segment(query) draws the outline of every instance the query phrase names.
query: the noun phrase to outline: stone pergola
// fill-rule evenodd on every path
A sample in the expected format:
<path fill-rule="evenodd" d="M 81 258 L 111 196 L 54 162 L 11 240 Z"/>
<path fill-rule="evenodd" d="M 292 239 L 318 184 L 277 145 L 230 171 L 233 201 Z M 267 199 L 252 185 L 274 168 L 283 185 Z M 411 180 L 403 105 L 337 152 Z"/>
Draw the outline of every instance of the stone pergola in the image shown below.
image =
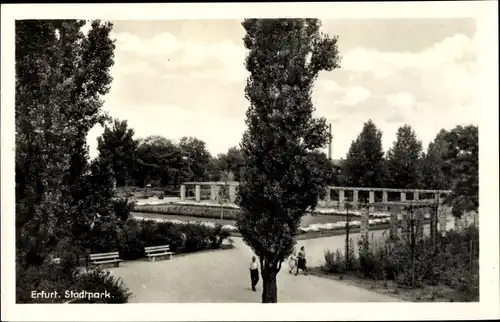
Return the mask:
<path fill-rule="evenodd" d="M 443 200 L 442 196 L 448 195 L 452 191 L 446 190 L 405 189 L 377 188 L 345 187 L 330 186 L 326 188 L 326 197 L 320 202 L 329 208 L 333 207 L 342 210 L 346 210 L 346 192 L 352 192 L 352 201 L 349 202 L 351 209 L 359 209 L 361 203 L 370 205 L 370 211 L 373 212 L 375 205 L 392 206 L 398 206 L 407 202 L 415 204 L 423 202 L 439 202 Z M 239 182 L 235 181 L 230 181 L 226 182 L 186 182 L 181 185 L 180 196 L 180 200 L 186 200 L 186 188 L 189 186 L 195 186 L 195 202 L 201 202 L 201 187 L 210 187 L 210 201 L 217 201 L 221 187 L 227 186 L 229 189 L 229 201 L 234 202 L 236 198 L 236 193 Z M 368 192 L 368 198 L 367 202 L 359 202 L 359 191 Z M 399 201 L 388 201 L 388 193 L 399 193 Z M 375 192 L 382 192 L 382 201 L 375 202 Z M 432 194 L 433 198 L 420 200 L 420 194 Z M 331 191 L 338 191 L 338 196 L 337 200 L 332 200 L 331 195 Z M 407 193 L 413 193 L 413 200 L 407 200 Z"/>
<path fill-rule="evenodd" d="M 405 189 L 381 188 L 344 187 L 330 186 L 326 188 L 326 197 L 319 202 L 325 208 L 336 208 L 341 211 L 350 209 L 355 210 L 361 210 L 363 226 L 368 225 L 368 213 L 374 213 L 375 206 L 390 207 L 397 207 L 401 208 L 400 214 L 410 207 L 417 208 L 418 216 L 422 215 L 420 210 L 425 208 L 436 207 L 439 214 L 437 218 L 431 220 L 431 226 L 439 224 L 440 230 L 445 229 L 448 215 L 450 211 L 449 207 L 443 207 L 444 197 L 452 192 L 448 190 Z M 195 201 L 199 202 L 203 201 L 201 191 L 203 187 L 210 187 L 210 197 L 209 202 L 220 201 L 220 197 L 221 187 L 228 187 L 229 193 L 229 202 L 234 203 L 236 199 L 236 194 L 239 183 L 236 181 L 229 181 L 227 182 L 186 182 L 181 185 L 180 194 L 180 199 L 185 202 L 186 198 L 186 189 L 190 186 L 195 188 Z M 398 220 L 398 212 L 391 211 L 390 220 L 392 229 L 395 229 L 395 224 Z M 368 196 L 367 200 L 359 201 L 359 191 L 368 192 Z M 389 193 L 399 193 L 399 197 L 397 201 L 389 201 Z M 375 195 L 376 192 L 382 192 L 382 201 L 376 201 Z M 338 191 L 338 198 L 333 201 L 331 191 Z M 352 200 L 346 201 L 346 192 L 352 192 Z M 419 199 L 422 194 L 432 195 L 432 198 Z M 412 193 L 414 198 L 407 200 L 407 193 Z"/>
<path fill-rule="evenodd" d="M 201 187 L 210 187 L 210 201 L 217 201 L 220 193 L 221 187 L 227 186 L 229 190 L 229 202 L 234 203 L 236 199 L 236 190 L 239 183 L 235 181 L 230 181 L 226 182 L 186 182 L 182 184 L 180 188 L 180 198 L 182 201 L 186 200 L 186 186 L 195 186 L 195 201 L 200 203 L 201 199 Z"/>
<path fill-rule="evenodd" d="M 406 197 L 408 193 L 412 193 L 414 202 L 421 201 L 419 197 L 420 194 L 432 194 L 433 196 L 432 200 L 437 201 L 441 199 L 442 195 L 447 195 L 452 192 L 449 190 L 436 190 L 414 189 L 402 189 L 380 188 L 343 187 L 330 186 L 326 188 L 326 196 L 323 202 L 327 204 L 336 203 L 338 208 L 342 210 L 345 209 L 346 202 L 345 193 L 349 191 L 352 192 L 352 200 L 351 204 L 354 209 L 359 209 L 360 202 L 359 201 L 359 191 L 366 191 L 369 193 L 368 202 L 371 206 L 369 211 L 373 211 L 373 206 L 376 204 L 389 206 L 394 205 L 399 205 L 407 201 Z M 399 201 L 388 201 L 388 193 L 400 193 Z M 375 202 L 375 192 L 382 192 L 382 202 Z M 338 191 L 338 200 L 331 200 L 331 190 Z M 429 199 L 423 200 L 428 201 Z"/>

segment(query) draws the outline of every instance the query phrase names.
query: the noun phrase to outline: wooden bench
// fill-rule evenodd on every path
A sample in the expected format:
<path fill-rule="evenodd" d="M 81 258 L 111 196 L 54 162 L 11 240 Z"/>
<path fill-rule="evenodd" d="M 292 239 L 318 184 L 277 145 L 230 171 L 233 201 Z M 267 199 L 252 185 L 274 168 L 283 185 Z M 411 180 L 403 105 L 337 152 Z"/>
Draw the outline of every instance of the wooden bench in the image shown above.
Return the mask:
<path fill-rule="evenodd" d="M 157 246 L 145 247 L 145 252 L 150 261 L 154 261 L 155 257 L 162 256 L 168 256 L 169 259 L 171 259 L 173 254 L 175 253 L 171 252 L 170 251 L 170 246 L 168 245 L 163 245 L 161 246 Z"/>
<path fill-rule="evenodd" d="M 109 264 L 113 263 L 116 267 L 118 267 L 120 262 L 124 261 L 123 260 L 119 258 L 119 253 L 117 252 L 111 252 L 109 253 L 90 254 L 90 261 L 95 265 L 105 264 Z"/>

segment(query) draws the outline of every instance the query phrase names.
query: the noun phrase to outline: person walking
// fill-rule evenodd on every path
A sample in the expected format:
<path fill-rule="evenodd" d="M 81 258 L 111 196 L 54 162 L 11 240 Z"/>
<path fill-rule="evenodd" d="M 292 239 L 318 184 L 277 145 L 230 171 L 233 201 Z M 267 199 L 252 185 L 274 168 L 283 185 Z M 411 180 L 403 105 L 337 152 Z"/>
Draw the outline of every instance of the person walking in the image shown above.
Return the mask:
<path fill-rule="evenodd" d="M 253 256 L 250 265 L 250 271 L 251 283 L 251 287 L 253 291 L 256 291 L 256 286 L 258 283 L 259 279 L 259 275 L 258 264 L 256 258 L 256 256 Z"/>
<path fill-rule="evenodd" d="M 297 265 L 297 259 L 296 252 L 295 252 L 290 256 L 289 261 L 289 272 L 291 275 L 294 269 Z"/>
<path fill-rule="evenodd" d="M 294 275 L 298 275 L 300 269 L 301 270 L 303 271 L 306 276 L 307 274 L 306 255 L 305 248 L 306 247 L 302 246 L 298 255 L 298 260 L 296 274 Z"/>

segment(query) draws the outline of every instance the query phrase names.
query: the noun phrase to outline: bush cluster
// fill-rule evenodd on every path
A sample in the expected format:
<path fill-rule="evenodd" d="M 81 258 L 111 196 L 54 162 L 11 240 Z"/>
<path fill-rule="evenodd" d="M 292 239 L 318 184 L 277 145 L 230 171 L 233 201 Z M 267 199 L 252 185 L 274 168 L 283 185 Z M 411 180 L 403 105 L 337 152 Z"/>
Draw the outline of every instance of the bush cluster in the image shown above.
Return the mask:
<path fill-rule="evenodd" d="M 425 285 L 434 285 L 443 284 L 460 291 L 467 297 L 463 299 L 467 301 L 477 300 L 479 295 L 479 236 L 477 228 L 471 226 L 461 231 L 451 231 L 442 236 L 437 235 L 434 242 L 430 237 L 425 237 L 415 243 L 413 251 L 411 241 L 405 236 L 395 239 L 388 238 L 380 242 L 370 241 L 363 235 L 358 242 L 358 253 L 354 255 L 354 263 L 347 265 L 342 251 L 338 249 L 334 251 L 325 251 L 325 264 L 322 268 L 330 273 L 344 273 L 349 270 L 364 278 L 379 280 L 394 280 L 398 285 L 406 287 L 417 287 Z"/>
<path fill-rule="evenodd" d="M 79 292 L 83 290 L 90 292 L 102 292 L 106 291 L 110 293 L 110 298 L 105 297 L 93 299 L 83 299 L 75 301 L 81 303 L 126 303 L 132 295 L 124 285 L 121 279 L 111 275 L 111 273 L 98 267 L 93 267 L 90 269 L 76 269 L 73 265 L 63 261 L 59 265 L 50 261 L 46 261 L 42 265 L 30 266 L 17 265 L 16 270 L 16 303 L 62 303 L 73 299 L 65 298 L 65 291 L 72 291 Z M 33 297 L 36 293 L 41 292 L 49 293 L 55 291 L 58 293 L 58 297 Z"/>
<path fill-rule="evenodd" d="M 120 279 L 113 276 L 107 271 L 88 265 L 88 255 L 91 253 L 119 251 L 121 258 L 125 260 L 134 260 L 145 256 L 144 248 L 149 246 L 170 245 L 171 251 L 178 253 L 188 253 L 203 250 L 220 248 L 224 240 L 230 237 L 230 231 L 224 230 L 221 226 L 209 227 L 199 224 L 185 223 L 156 222 L 147 220 L 139 221 L 129 219 L 119 230 L 119 238 L 112 243 L 107 244 L 97 240 L 86 244 L 91 247 L 82 251 L 81 245 L 74 245 L 69 241 L 63 240 L 54 255 L 59 256 L 59 264 L 54 263 L 49 257 L 40 265 L 17 265 L 16 286 L 17 303 L 61 303 L 65 301 L 64 292 L 68 290 L 95 292 L 102 292 L 106 290 L 111 293 L 111 298 L 105 298 L 94 300 L 78 300 L 77 303 L 126 303 L 131 295 Z M 60 294 L 61 298 L 32 298 L 32 291 L 38 292 L 43 291 L 47 292 L 56 291 Z M 110 245 L 106 249 L 105 245 Z"/>
<path fill-rule="evenodd" d="M 145 256 L 144 249 L 146 247 L 152 246 L 169 245 L 171 250 L 176 253 L 190 253 L 202 250 L 215 249 L 219 248 L 224 240 L 230 237 L 230 232 L 224 229 L 219 224 L 214 227 L 210 227 L 197 223 L 182 223 L 158 222 L 147 220 L 138 221 L 134 220 L 129 220 L 126 225 L 125 230 L 126 234 L 124 243 L 118 250 L 122 259 L 127 260 L 134 260 Z"/>

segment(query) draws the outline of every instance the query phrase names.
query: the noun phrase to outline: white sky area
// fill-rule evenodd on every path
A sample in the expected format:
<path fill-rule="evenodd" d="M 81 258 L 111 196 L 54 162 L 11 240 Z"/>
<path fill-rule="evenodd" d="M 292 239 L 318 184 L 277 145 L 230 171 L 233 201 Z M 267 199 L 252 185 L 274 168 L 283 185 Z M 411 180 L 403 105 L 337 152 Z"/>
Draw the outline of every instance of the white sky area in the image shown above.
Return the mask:
<path fill-rule="evenodd" d="M 333 158 L 345 157 L 351 143 L 361 131 L 364 122 L 371 118 L 383 133 L 383 146 L 386 151 L 393 144 L 397 128 L 409 123 L 416 131 L 425 148 L 441 128 L 450 129 L 458 124 L 478 124 L 478 109 L 475 92 L 477 79 L 475 21 L 471 19 L 350 19 L 346 20 L 323 20 L 322 32 L 339 36 L 339 49 L 342 57 L 340 69 L 321 73 L 316 83 L 313 95 L 317 116 L 325 117 L 332 125 L 333 142 L 332 153 Z M 114 78 L 110 91 L 104 98 L 104 108 L 113 118 L 126 119 L 138 138 L 153 135 L 160 135 L 176 141 L 183 136 L 193 136 L 205 141 L 212 155 L 226 152 L 229 147 L 238 145 L 245 128 L 245 112 L 249 104 L 243 93 L 247 74 L 244 66 L 245 52 L 242 40 L 244 30 L 239 20 L 169 20 L 165 21 L 115 21 L 112 37 L 116 39 L 115 64 L 110 72 Z M 98 125 L 88 135 L 91 158 L 96 156 L 97 137 L 102 134 L 102 128 Z"/>

